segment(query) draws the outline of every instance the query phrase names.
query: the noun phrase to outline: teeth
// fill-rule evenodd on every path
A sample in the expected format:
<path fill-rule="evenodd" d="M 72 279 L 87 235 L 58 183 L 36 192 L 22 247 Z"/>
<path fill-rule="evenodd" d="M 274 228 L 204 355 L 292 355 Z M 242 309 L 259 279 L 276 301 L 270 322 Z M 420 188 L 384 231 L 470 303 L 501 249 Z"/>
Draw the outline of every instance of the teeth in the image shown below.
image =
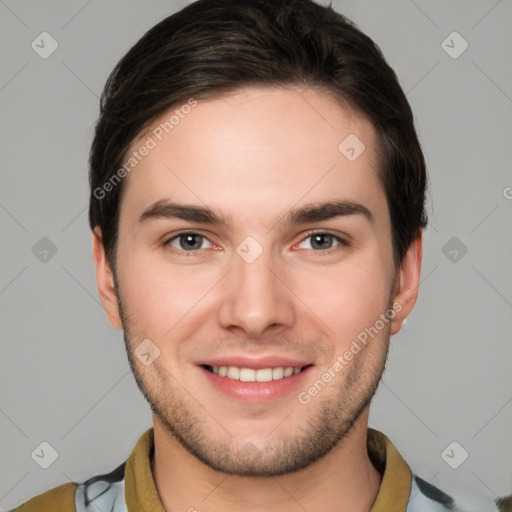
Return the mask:
<path fill-rule="evenodd" d="M 265 369 L 261 369 L 256 371 L 255 374 L 255 378 L 257 382 L 268 382 L 273 380 L 273 372 L 271 368 L 267 368 Z"/>
<path fill-rule="evenodd" d="M 227 377 L 235 380 L 239 380 L 240 378 L 240 368 L 231 366 L 227 368 Z"/>
<path fill-rule="evenodd" d="M 222 377 L 227 377 L 234 380 L 239 380 L 243 382 L 268 382 L 274 380 L 279 380 L 300 373 L 302 369 L 301 367 L 283 367 L 259 369 L 257 370 L 249 368 L 241 368 L 233 366 L 222 366 L 218 367 L 210 367 L 214 373 Z"/>
<path fill-rule="evenodd" d="M 273 380 L 278 380 L 283 378 L 284 374 L 284 368 L 282 367 L 277 367 L 279 368 L 275 368 L 272 370 L 273 374 Z"/>
<path fill-rule="evenodd" d="M 247 368 L 241 368 L 239 371 L 239 380 L 245 382 L 255 382 L 256 380 L 256 370 Z"/>
<path fill-rule="evenodd" d="M 293 375 L 293 367 L 286 367 L 284 371 L 284 377 L 291 377 L 289 376 Z"/>

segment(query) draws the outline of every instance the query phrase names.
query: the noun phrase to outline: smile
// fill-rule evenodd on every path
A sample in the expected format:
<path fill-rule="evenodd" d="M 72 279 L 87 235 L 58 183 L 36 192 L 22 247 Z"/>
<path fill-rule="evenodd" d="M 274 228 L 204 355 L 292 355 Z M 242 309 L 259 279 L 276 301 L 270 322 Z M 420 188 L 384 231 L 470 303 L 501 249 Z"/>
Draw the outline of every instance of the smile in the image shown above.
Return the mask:
<path fill-rule="evenodd" d="M 219 376 L 234 380 L 238 380 L 244 382 L 267 382 L 281 380 L 298 374 L 307 367 L 281 367 L 257 369 L 248 368 L 233 366 L 213 366 L 205 365 L 204 367 L 211 372 Z"/>

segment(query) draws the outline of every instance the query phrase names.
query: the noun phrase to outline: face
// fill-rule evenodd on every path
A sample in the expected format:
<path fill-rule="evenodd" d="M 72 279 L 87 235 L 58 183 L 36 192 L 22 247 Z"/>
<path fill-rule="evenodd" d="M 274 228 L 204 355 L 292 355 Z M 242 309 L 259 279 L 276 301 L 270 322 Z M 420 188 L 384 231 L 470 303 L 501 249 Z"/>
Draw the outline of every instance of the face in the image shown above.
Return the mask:
<path fill-rule="evenodd" d="M 329 452 L 365 414 L 384 368 L 390 334 L 397 332 L 414 303 L 422 246 L 414 244 L 400 269 L 394 269 L 388 206 L 377 172 L 375 132 L 369 122 L 322 92 L 271 88 L 249 88 L 212 99 L 199 101 L 166 133 L 160 128 L 173 112 L 160 117 L 129 151 L 141 149 L 150 135 L 156 143 L 125 179 L 120 214 L 115 285 L 98 236 L 94 247 L 100 295 L 113 325 L 123 328 L 129 360 L 138 385 L 150 403 L 159 425 L 171 432 L 189 452 L 214 469 L 238 475 L 279 475 L 305 467 Z"/>

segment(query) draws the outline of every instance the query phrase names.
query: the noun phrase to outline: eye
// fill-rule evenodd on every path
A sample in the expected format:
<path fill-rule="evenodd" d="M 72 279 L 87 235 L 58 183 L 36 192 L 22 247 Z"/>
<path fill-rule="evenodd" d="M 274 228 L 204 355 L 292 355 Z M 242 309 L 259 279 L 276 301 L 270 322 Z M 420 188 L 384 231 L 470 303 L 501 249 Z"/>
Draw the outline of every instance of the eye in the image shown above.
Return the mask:
<path fill-rule="evenodd" d="M 196 252 L 200 249 L 203 249 L 203 242 L 206 241 L 212 246 L 211 242 L 209 242 L 205 236 L 198 233 L 188 232 L 183 232 L 169 239 L 163 243 L 164 247 L 174 247 L 176 254 L 184 254 L 188 256 L 189 254 L 184 253 L 192 253 Z"/>
<path fill-rule="evenodd" d="M 310 246 L 305 249 L 311 249 L 317 252 L 329 252 L 333 250 L 341 249 L 349 245 L 345 240 L 335 235 L 329 233 L 319 232 L 310 233 L 310 234 L 302 240 L 301 244 L 310 239 L 311 239 Z M 337 245 L 332 246 L 335 241 Z"/>
<path fill-rule="evenodd" d="M 200 249 L 213 248 L 214 246 L 205 236 L 195 232 L 182 232 L 164 241 L 162 245 L 166 248 L 172 248 L 172 252 L 179 255 L 190 256 L 197 255 Z M 317 253 L 328 253 L 348 247 L 349 243 L 342 238 L 333 234 L 322 232 L 313 232 L 301 240 L 299 247 L 310 239 L 309 246 L 305 249 L 312 250 Z M 209 247 L 204 247 L 204 242 L 210 243 Z"/>

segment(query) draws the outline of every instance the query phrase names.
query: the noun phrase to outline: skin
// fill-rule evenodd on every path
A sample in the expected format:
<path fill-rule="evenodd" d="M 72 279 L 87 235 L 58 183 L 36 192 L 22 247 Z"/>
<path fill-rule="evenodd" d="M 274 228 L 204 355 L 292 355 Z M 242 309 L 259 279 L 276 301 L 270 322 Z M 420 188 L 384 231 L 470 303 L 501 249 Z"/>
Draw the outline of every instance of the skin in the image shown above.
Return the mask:
<path fill-rule="evenodd" d="M 120 214 L 116 272 L 107 263 L 99 227 L 94 231 L 93 248 L 99 294 L 111 323 L 124 332 L 130 363 L 138 384 L 152 406 L 155 441 L 153 476 L 166 511 L 196 508 L 202 512 L 231 509 L 256 511 L 337 510 L 342 502 L 347 510 L 368 511 L 377 495 L 381 478 L 367 456 L 366 445 L 369 404 L 384 369 L 390 335 L 397 334 L 417 299 L 422 253 L 421 231 L 397 269 L 393 263 L 390 219 L 386 198 L 377 171 L 375 130 L 367 119 L 320 91 L 253 87 L 201 101 L 125 178 Z M 228 397 L 207 383 L 197 361 L 230 354 L 287 354 L 313 363 L 303 387 L 273 401 L 250 403 Z M 393 303 L 400 304 L 392 320 L 305 406 L 297 400 L 298 392 L 306 390 L 343 354 L 362 331 L 372 325 Z M 162 199 L 215 209 L 231 219 L 231 228 L 172 218 L 153 218 L 138 223 L 141 213 Z M 338 199 L 359 203 L 372 213 L 373 223 L 360 213 L 292 226 L 276 223 L 293 208 Z M 337 147 L 350 134 L 355 134 L 367 147 L 355 161 L 349 161 Z M 143 339 L 149 339 L 161 351 L 158 358 L 146 367 L 132 353 Z M 256 260 L 248 264 L 235 250 L 248 235 L 254 238 L 264 250 Z M 193 252 L 178 234 L 185 230 L 204 235 L 192 238 Z M 310 232 L 338 235 L 348 246 L 328 236 L 315 239 Z M 169 117 L 169 113 L 154 122 L 148 133 Z M 134 142 L 132 150 L 141 146 L 143 138 Z"/>

